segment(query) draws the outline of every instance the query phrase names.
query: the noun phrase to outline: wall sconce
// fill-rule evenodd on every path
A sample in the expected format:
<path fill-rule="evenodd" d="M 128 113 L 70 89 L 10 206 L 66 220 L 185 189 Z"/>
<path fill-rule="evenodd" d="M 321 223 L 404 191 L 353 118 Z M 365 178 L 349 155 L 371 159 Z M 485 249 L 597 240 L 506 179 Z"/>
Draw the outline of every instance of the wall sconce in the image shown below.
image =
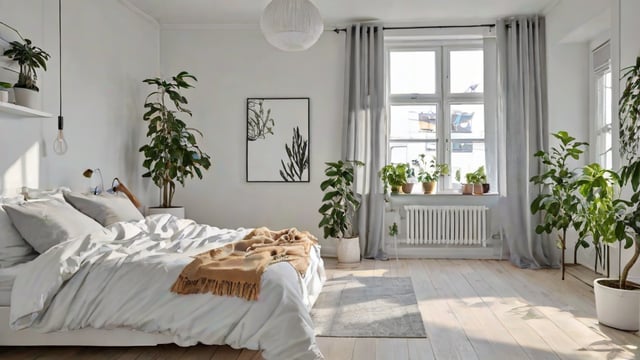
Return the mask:
<path fill-rule="evenodd" d="M 143 206 L 142 205 L 134 194 L 130 192 L 130 191 L 117 177 L 112 180 L 111 189 L 114 192 L 121 192 L 125 194 L 134 205 L 134 206 L 139 209 Z"/>
<path fill-rule="evenodd" d="M 97 169 L 87 169 L 83 172 L 83 176 L 86 178 L 90 179 L 93 177 L 94 173 L 98 173 L 100 177 L 100 187 L 97 186 L 94 188 L 92 183 L 91 190 L 89 191 L 95 195 L 99 194 L 103 192 L 104 192 L 104 183 L 101 171 L 99 168 L 95 168 Z"/>

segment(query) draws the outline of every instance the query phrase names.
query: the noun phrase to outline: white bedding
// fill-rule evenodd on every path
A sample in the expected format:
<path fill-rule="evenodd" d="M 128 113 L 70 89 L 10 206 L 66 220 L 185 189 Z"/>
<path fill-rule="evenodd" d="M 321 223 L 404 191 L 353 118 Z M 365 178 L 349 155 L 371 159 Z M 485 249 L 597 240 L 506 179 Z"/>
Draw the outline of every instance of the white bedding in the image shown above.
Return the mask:
<path fill-rule="evenodd" d="M 19 264 L 11 267 L 5 268 L 0 268 L 0 306 L 6 306 L 10 305 L 11 297 L 11 292 L 15 278 L 20 270 L 25 264 Z"/>
<path fill-rule="evenodd" d="M 45 332 L 72 330 L 84 328 L 130 328 L 146 332 L 170 335 L 177 344 L 187 346 L 200 342 L 206 344 L 227 344 L 236 348 L 262 349 L 264 359 L 323 359 L 316 345 L 309 309 L 322 284 L 324 271 L 318 248 L 312 250 L 312 263 L 303 281 L 291 265 L 285 262 L 271 265 L 263 275 L 259 300 L 254 302 L 232 297 L 219 297 L 208 294 L 180 295 L 169 292 L 170 288 L 180 272 L 191 260 L 190 256 L 242 238 L 250 229 L 227 230 L 198 224 L 190 220 L 181 220 L 169 215 L 155 215 L 138 222 L 112 224 L 107 235 L 95 234 L 83 239 L 72 239 L 52 248 L 24 266 L 13 284 L 11 314 L 11 327 L 16 330 L 29 327 Z"/>

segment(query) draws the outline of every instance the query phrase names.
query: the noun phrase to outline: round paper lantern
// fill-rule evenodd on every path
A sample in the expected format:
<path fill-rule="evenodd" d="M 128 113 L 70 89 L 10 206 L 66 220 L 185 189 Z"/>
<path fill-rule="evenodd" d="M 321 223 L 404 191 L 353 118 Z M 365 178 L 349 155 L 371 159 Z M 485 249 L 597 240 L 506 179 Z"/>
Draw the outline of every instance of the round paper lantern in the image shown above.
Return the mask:
<path fill-rule="evenodd" d="M 324 26 L 319 11 L 311 1 L 307 0 L 272 0 L 265 9 L 260 20 L 260 27 L 267 41 L 275 47 L 284 51 L 302 51 L 308 49 L 318 40 L 324 29 Z"/>

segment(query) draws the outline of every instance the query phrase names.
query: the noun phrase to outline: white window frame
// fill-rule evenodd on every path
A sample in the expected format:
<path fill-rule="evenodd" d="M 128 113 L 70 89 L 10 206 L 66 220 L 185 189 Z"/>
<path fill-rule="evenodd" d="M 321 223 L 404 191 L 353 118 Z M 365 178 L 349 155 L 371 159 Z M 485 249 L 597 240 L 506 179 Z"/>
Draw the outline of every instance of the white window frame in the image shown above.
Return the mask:
<path fill-rule="evenodd" d="M 591 114 L 591 137 L 590 155 L 591 161 L 598 163 L 602 166 L 606 167 L 603 157 L 607 152 L 613 152 L 613 123 L 614 119 L 613 114 L 608 114 L 611 120 L 611 124 L 604 123 L 604 119 L 607 115 L 606 112 L 607 107 L 604 103 L 604 89 L 602 85 L 601 78 L 604 83 L 604 77 L 607 73 L 611 73 L 611 86 L 614 82 L 611 63 L 611 56 L 609 56 L 608 62 L 599 66 L 594 66 L 594 52 L 600 48 L 608 45 L 609 40 L 597 42 L 597 47 L 592 43 L 590 54 L 590 80 Z M 605 137 L 608 132 L 611 139 L 611 146 L 607 150 Z M 612 162 L 608 167 L 613 168 L 614 157 L 612 153 L 611 158 Z M 613 104 L 610 104 L 609 109 L 613 109 Z"/>
<path fill-rule="evenodd" d="M 387 107 L 387 114 L 390 114 L 391 105 L 425 105 L 436 104 L 437 110 L 437 125 L 436 140 L 422 139 L 390 139 L 390 133 L 387 134 L 387 160 L 391 155 L 391 148 L 388 144 L 392 141 L 423 143 L 436 142 L 437 161 L 451 164 L 451 152 L 452 142 L 451 138 L 450 113 L 451 105 L 462 104 L 483 104 L 485 109 L 485 137 L 481 139 L 469 139 L 469 142 L 483 142 L 487 150 L 487 140 L 492 137 L 487 133 L 496 127 L 487 123 L 496 120 L 488 118 L 487 103 L 487 72 L 485 63 L 485 81 L 483 93 L 450 93 L 450 64 L 449 59 L 451 51 L 472 50 L 486 50 L 481 39 L 453 40 L 432 40 L 416 41 L 394 40 L 385 42 L 385 76 L 387 76 L 386 89 L 388 102 Z M 436 89 L 435 94 L 391 94 L 390 86 L 390 53 L 401 51 L 436 51 Z M 450 174 L 438 182 L 438 191 L 451 189 L 454 174 Z M 484 162 L 489 163 L 487 157 Z"/>

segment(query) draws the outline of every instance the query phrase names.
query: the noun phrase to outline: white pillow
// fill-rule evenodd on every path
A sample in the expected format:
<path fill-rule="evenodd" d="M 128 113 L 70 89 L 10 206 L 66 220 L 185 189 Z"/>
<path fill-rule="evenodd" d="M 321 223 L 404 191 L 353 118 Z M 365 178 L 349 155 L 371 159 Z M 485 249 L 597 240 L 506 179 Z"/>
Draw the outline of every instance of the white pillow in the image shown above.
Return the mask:
<path fill-rule="evenodd" d="M 75 207 L 79 211 L 95 220 L 103 226 L 108 226 L 114 223 L 122 221 L 138 221 L 144 218 L 140 212 L 133 204 L 126 195 L 120 193 L 112 194 L 104 193 L 99 195 L 74 193 L 72 192 L 64 192 L 64 197 L 66 201 Z"/>
<path fill-rule="evenodd" d="M 75 238 L 82 238 L 94 232 L 105 231 L 103 227 L 92 219 L 81 213 L 62 200 L 51 199 L 41 201 L 27 202 L 15 205 L 3 205 L 13 224 L 22 236 L 37 252 L 42 253 L 46 251 L 51 247 L 68 240 Z"/>
<path fill-rule="evenodd" d="M 37 255 L 32 247 L 27 243 L 25 241 L 17 230 L 13 225 L 5 210 L 0 205 L 0 268 L 5 268 L 29 261 L 36 257 Z M 4 198 L 0 199 L 0 204 L 15 204 L 21 202 L 22 196 L 18 198 Z"/>
<path fill-rule="evenodd" d="M 62 196 L 64 192 L 70 191 L 71 190 L 67 187 L 62 186 L 55 189 L 37 189 L 25 187 L 22 188 L 22 193 L 25 199 L 25 200 L 44 199 L 49 199 L 54 198 L 62 200 L 63 198 Z"/>

